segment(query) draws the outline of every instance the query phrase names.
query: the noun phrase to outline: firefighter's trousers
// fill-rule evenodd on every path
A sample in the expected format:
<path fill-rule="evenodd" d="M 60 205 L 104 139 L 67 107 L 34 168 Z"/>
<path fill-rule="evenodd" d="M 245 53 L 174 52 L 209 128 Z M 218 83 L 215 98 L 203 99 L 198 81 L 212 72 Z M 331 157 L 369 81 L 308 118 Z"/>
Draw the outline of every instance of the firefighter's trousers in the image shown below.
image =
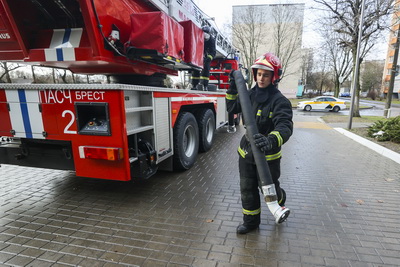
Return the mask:
<path fill-rule="evenodd" d="M 260 197 L 261 190 L 258 182 L 258 175 L 257 168 L 255 162 L 251 162 L 239 156 L 239 158 L 240 185 L 242 205 L 244 217 L 243 216 L 244 223 L 248 226 L 258 226 L 260 223 L 261 204 Z M 276 191 L 278 199 L 282 199 L 282 195 L 279 181 L 280 173 L 280 158 L 272 161 L 268 161 L 268 163 L 272 178 Z"/>
<path fill-rule="evenodd" d="M 194 89 L 199 83 L 204 85 L 205 89 L 208 86 L 209 82 L 210 69 L 210 65 L 211 61 L 205 61 L 204 64 L 203 69 L 201 72 L 196 70 L 194 72 L 193 70 L 192 81 L 192 85 Z"/>

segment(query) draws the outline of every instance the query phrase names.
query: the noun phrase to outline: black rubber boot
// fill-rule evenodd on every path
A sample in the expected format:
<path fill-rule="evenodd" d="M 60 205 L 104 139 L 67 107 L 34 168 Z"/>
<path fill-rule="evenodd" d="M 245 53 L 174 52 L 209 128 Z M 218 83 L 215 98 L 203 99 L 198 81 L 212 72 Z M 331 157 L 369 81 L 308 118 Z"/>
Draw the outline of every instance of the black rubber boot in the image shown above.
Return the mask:
<path fill-rule="evenodd" d="M 237 234 L 245 234 L 258 228 L 260 223 L 260 214 L 254 215 L 248 215 L 244 214 L 243 219 L 244 222 L 237 227 Z"/>
<path fill-rule="evenodd" d="M 237 234 L 246 234 L 258 228 L 258 225 L 248 225 L 244 223 L 242 224 L 240 224 L 237 228 Z"/>

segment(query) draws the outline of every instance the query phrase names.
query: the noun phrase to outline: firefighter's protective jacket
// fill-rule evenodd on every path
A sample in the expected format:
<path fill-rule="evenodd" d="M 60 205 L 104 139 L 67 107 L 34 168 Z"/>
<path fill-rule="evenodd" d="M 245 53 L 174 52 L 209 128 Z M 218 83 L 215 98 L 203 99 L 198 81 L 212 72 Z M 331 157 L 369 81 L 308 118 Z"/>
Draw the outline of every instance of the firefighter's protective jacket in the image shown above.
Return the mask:
<path fill-rule="evenodd" d="M 204 42 L 204 57 L 212 56 L 211 57 L 213 58 L 210 58 L 211 60 L 215 58 L 216 54 L 216 42 L 214 37 L 212 36 L 210 36 L 210 38 Z"/>
<path fill-rule="evenodd" d="M 293 131 L 293 115 L 291 103 L 275 86 L 271 84 L 266 88 L 260 90 L 257 85 L 248 91 L 252 105 L 252 113 L 254 115 L 259 132 L 265 135 L 271 135 L 275 137 L 276 141 L 272 150 L 265 152 L 266 159 L 269 161 L 281 158 L 281 146 L 288 141 Z M 241 113 L 241 108 L 239 98 L 237 94 L 233 95 L 228 93 L 229 89 L 226 95 L 227 109 L 228 112 L 237 113 Z M 245 134 L 241 140 L 238 152 L 243 158 L 254 161 L 250 143 Z"/>

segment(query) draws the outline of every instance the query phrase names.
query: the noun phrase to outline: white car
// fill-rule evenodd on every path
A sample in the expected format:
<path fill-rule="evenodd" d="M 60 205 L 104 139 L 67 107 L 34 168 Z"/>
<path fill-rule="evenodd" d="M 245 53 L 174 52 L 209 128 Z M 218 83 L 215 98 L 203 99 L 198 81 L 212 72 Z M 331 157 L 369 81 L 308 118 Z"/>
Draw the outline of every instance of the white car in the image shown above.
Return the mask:
<path fill-rule="evenodd" d="M 297 108 L 303 110 L 307 111 L 316 110 L 325 110 L 337 112 L 346 108 L 345 101 L 342 100 L 334 97 L 328 96 L 320 96 L 307 101 L 302 101 L 298 103 Z"/>

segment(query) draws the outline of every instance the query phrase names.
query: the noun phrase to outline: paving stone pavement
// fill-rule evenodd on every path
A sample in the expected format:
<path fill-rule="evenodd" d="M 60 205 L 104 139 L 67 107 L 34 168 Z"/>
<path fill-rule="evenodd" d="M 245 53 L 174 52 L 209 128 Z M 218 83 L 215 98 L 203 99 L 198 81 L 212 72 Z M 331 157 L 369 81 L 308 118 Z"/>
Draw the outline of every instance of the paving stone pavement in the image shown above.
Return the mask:
<path fill-rule="evenodd" d="M 262 208 L 262 223 L 259 230 L 245 235 L 237 235 L 235 229 L 242 219 L 236 149 L 240 138 L 244 131 L 241 126 L 235 134 L 220 132 L 216 135 L 215 145 L 210 152 L 200 154 L 194 168 L 185 172 L 160 172 L 148 180 L 132 183 L 109 181 L 77 177 L 71 172 L 3 165 L 0 169 L 0 266 L 253 266 L 376 266 L 400 266 L 400 214 L 398 204 L 400 200 L 400 165 L 355 142 L 311 117 L 296 115 L 294 135 L 284 147 L 283 151 L 281 183 L 288 195 L 287 206 L 292 210 L 289 219 L 281 225 L 277 225 L 265 204 Z"/>

